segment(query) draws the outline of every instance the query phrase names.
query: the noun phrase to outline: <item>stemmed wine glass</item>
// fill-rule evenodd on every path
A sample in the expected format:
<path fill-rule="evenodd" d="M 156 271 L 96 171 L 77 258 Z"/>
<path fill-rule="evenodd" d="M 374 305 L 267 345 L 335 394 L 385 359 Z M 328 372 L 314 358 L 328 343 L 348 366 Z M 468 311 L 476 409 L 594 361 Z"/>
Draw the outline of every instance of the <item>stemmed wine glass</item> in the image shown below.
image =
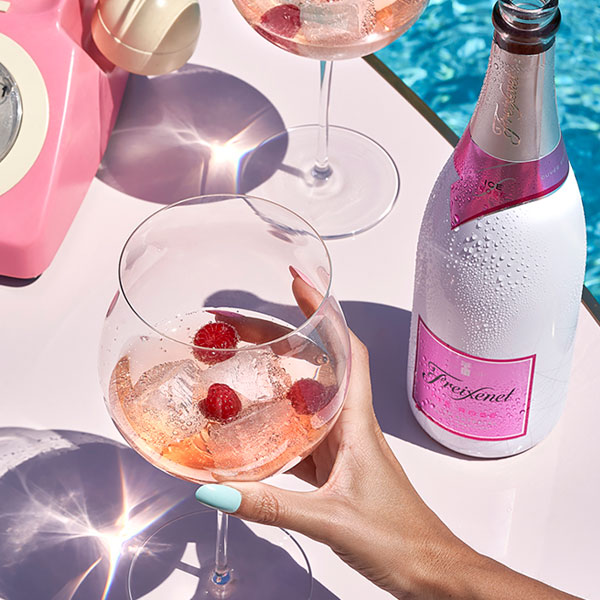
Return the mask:
<path fill-rule="evenodd" d="M 108 411 L 125 440 L 150 463 L 174 476 L 198 483 L 262 479 L 291 467 L 315 448 L 333 425 L 342 407 L 349 375 L 349 338 L 343 315 L 331 292 L 331 263 L 327 249 L 315 230 L 296 214 L 270 201 L 239 195 L 217 195 L 187 199 L 159 210 L 139 225 L 126 242 L 119 263 L 119 288 L 106 315 L 100 347 L 100 378 Z M 265 598 L 265 584 L 281 590 L 280 597 L 307 599 L 313 584 L 305 557 L 293 538 L 282 530 L 267 528 L 257 537 L 235 519 L 228 539 L 234 556 L 230 561 L 227 549 L 228 515 L 217 512 L 216 543 L 205 538 L 214 526 L 214 511 L 204 511 L 178 518 L 151 535 L 137 551 L 130 568 L 129 598 Z M 294 300 L 289 266 L 324 297 L 314 315 L 303 315 Z M 192 531 L 193 550 L 174 548 L 174 540 Z M 287 576 L 285 569 L 295 570 L 295 577 Z"/>
<path fill-rule="evenodd" d="M 282 147 L 284 140 L 288 145 L 283 165 L 256 192 L 264 196 L 285 199 L 285 204 L 311 222 L 324 239 L 342 238 L 369 229 L 390 213 L 399 191 L 399 175 L 393 160 L 384 148 L 368 137 L 351 129 L 330 126 L 328 117 L 333 60 L 355 58 L 377 51 L 398 37 L 413 25 L 427 5 L 428 0 L 232 0 L 240 13 L 257 32 L 274 44 L 292 53 L 321 60 L 319 124 L 294 127 L 265 141 L 256 153 L 255 164 L 251 159 L 246 162 L 246 170 L 251 172 L 263 158 L 268 161 L 268 147 Z"/>

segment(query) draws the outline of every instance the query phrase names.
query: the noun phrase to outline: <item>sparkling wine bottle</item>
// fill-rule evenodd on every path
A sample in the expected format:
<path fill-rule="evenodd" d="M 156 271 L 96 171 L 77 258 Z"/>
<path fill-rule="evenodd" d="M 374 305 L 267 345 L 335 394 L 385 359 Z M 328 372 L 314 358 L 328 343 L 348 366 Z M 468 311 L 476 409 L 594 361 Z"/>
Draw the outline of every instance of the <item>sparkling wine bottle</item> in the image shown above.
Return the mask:
<path fill-rule="evenodd" d="M 479 457 L 497 457 L 515 454 L 532 447 L 548 434 L 559 419 L 565 402 L 585 267 L 586 246 L 584 217 L 579 189 L 569 163 L 559 126 L 554 85 L 554 39 L 561 19 L 557 0 L 499 0 L 493 9 L 494 36 L 488 69 L 478 103 L 467 129 L 434 186 L 423 217 L 418 244 L 408 366 L 408 397 L 417 421 L 432 438 L 455 451 Z"/>

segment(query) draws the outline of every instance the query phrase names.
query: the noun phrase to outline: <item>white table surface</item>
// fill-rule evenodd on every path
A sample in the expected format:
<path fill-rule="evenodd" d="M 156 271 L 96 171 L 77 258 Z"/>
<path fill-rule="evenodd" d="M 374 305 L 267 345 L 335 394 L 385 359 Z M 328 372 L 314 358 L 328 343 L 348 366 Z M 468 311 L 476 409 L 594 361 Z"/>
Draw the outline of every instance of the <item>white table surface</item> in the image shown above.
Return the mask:
<path fill-rule="evenodd" d="M 429 439 L 413 420 L 406 401 L 405 374 L 409 314 L 412 298 L 413 264 L 420 218 L 433 181 L 452 149 L 439 133 L 363 60 L 351 60 L 334 66 L 331 122 L 357 129 L 379 141 L 396 160 L 402 179 L 401 194 L 393 213 L 375 228 L 354 238 L 329 243 L 334 265 L 334 293 L 343 304 L 350 324 L 371 348 L 376 409 L 389 442 L 422 497 L 458 535 L 473 547 L 531 576 L 588 599 L 600 599 L 599 543 L 600 535 L 600 438 L 598 434 L 600 387 L 600 327 L 582 306 L 567 408 L 557 427 L 545 441 L 522 455 L 500 460 L 469 460 L 448 451 Z M 54 262 L 38 280 L 27 286 L 0 285 L 0 449 L 13 428 L 86 432 L 114 440 L 121 440 L 103 405 L 96 370 L 98 343 L 104 315 L 117 286 L 117 262 L 120 249 L 133 226 L 160 206 L 119 190 L 96 178 Z M 191 62 L 233 75 L 261 92 L 276 109 L 287 126 L 315 122 L 318 90 L 318 63 L 282 52 L 253 32 L 227 0 L 202 1 L 203 30 Z M 342 563 L 328 548 L 299 536 L 310 560 L 315 578 L 337 598 L 348 600 L 390 597 Z M 168 139 L 185 140 L 188 126 L 175 100 L 160 114 L 147 115 L 151 133 L 160 130 Z M 276 484 L 301 487 L 288 476 L 277 476 Z M 122 590 L 112 589 L 110 598 L 122 599 Z M 196 110 L 211 113 L 211 105 L 198 105 Z M 144 86 L 140 77 L 131 83 Z"/>

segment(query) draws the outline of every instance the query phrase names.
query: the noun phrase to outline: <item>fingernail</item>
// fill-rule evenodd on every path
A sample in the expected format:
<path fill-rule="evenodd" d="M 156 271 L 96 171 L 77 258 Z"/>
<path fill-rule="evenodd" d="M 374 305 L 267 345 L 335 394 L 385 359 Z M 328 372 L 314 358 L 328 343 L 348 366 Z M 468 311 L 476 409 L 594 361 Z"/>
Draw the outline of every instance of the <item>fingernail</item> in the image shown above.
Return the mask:
<path fill-rule="evenodd" d="M 237 511 L 241 503 L 242 497 L 239 491 L 233 488 L 224 485 L 212 484 L 208 484 L 202 486 L 195 491 L 195 496 L 198 501 L 207 506 L 229 513 Z"/>
<path fill-rule="evenodd" d="M 293 278 L 299 277 L 297 278 L 299 278 L 309 285 L 309 286 L 314 287 L 313 283 L 311 282 L 309 278 L 292 266 L 290 264 L 289 269 L 289 270 Z"/>

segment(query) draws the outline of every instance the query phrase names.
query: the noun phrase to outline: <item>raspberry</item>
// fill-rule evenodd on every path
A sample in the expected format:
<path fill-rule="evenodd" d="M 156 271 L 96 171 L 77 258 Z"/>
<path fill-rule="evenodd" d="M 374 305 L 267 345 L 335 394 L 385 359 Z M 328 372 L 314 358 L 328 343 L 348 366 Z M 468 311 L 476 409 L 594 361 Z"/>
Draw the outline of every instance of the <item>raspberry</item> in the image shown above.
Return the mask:
<path fill-rule="evenodd" d="M 335 394 L 335 387 L 326 387 L 318 381 L 311 379 L 300 379 L 294 383 L 288 391 L 287 396 L 296 412 L 300 414 L 314 414 L 329 404 Z"/>
<path fill-rule="evenodd" d="M 207 393 L 207 397 L 199 403 L 200 410 L 204 415 L 208 419 L 221 422 L 227 422 L 233 420 L 239 413 L 242 407 L 241 402 L 235 391 L 225 384 L 215 383 L 210 386 Z"/>
<path fill-rule="evenodd" d="M 297 33 L 301 27 L 300 8 L 293 4 L 282 4 L 274 7 L 265 12 L 261 17 L 261 25 L 268 31 L 278 36 L 285 38 L 293 38 Z"/>
<path fill-rule="evenodd" d="M 212 322 L 205 325 L 197 331 L 192 342 L 196 346 L 202 346 L 202 348 L 193 348 L 194 357 L 207 364 L 215 364 L 227 360 L 233 356 L 234 352 L 211 351 L 206 348 L 225 349 L 236 348 L 239 340 L 239 335 L 234 327 L 224 322 Z"/>
<path fill-rule="evenodd" d="M 270 42 L 292 53 L 298 53 L 298 48 L 296 43 L 292 41 L 301 27 L 300 10 L 298 6 L 291 4 L 277 5 L 265 12 L 261 17 L 260 25 L 255 25 L 255 30 Z"/>

